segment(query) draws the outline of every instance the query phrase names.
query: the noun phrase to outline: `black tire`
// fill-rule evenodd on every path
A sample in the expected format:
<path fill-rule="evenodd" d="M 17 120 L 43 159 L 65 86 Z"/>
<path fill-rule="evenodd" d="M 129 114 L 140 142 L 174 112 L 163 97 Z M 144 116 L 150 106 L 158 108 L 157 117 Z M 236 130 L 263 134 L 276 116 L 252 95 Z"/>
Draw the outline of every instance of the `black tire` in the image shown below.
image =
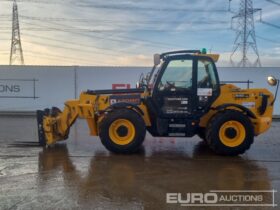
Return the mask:
<path fill-rule="evenodd" d="M 224 110 L 224 111 L 217 113 L 210 121 L 207 127 L 206 132 L 206 139 L 209 146 L 215 153 L 222 155 L 235 156 L 243 153 L 249 149 L 254 140 L 254 129 L 252 123 L 248 117 L 244 114 L 238 111 L 234 110 Z M 220 138 L 219 132 L 222 127 L 225 123 L 231 121 L 236 121 L 242 125 L 242 129 L 246 132 L 239 135 L 244 135 L 244 137 L 239 138 L 243 140 L 237 145 L 232 145 L 230 146 L 225 144 Z M 224 132 L 227 138 L 235 138 L 238 133 L 235 129 L 230 127 L 228 133 Z M 235 130 L 232 133 L 232 129 Z M 243 132 L 238 132 L 241 133 Z"/>
<path fill-rule="evenodd" d="M 154 137 L 159 136 L 159 134 L 156 129 L 155 126 L 149 126 L 151 127 L 147 127 L 147 131 Z"/>
<path fill-rule="evenodd" d="M 145 123 L 142 117 L 136 111 L 129 109 L 116 109 L 106 115 L 102 121 L 99 128 L 99 135 L 102 143 L 110 152 L 126 154 L 137 152 L 140 148 L 145 138 L 146 132 L 146 128 Z M 110 138 L 109 130 L 112 123 L 120 119 L 124 119 L 129 121 L 133 125 L 135 130 L 135 134 L 132 140 L 127 144 L 122 145 L 115 142 Z"/>
<path fill-rule="evenodd" d="M 197 135 L 206 143 L 207 143 L 206 138 L 206 129 L 201 127 L 202 128 L 199 128 Z"/>

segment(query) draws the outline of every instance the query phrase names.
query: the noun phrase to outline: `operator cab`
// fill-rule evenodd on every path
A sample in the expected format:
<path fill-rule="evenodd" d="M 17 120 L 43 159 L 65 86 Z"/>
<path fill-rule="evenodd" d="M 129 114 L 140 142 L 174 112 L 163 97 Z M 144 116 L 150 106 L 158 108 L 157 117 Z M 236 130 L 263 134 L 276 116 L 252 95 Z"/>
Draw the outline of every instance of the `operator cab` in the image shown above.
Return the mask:
<path fill-rule="evenodd" d="M 152 129 L 155 136 L 192 136 L 196 134 L 200 118 L 207 112 L 208 112 L 212 104 L 217 98 L 220 92 L 220 85 L 216 67 L 213 58 L 217 60 L 217 55 L 202 54 L 200 51 L 175 51 L 153 56 L 155 59 L 155 67 L 161 62 L 161 65 L 156 72 L 152 72 L 155 76 L 150 75 L 153 79 L 151 91 L 151 95 L 147 100 L 147 104 L 149 107 L 154 125 Z"/>

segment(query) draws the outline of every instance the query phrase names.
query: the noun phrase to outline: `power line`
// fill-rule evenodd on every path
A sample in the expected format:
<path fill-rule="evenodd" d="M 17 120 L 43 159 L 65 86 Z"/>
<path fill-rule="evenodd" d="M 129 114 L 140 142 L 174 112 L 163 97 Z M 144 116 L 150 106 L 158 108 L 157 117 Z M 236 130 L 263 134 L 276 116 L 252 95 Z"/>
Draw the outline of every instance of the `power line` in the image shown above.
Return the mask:
<path fill-rule="evenodd" d="M 113 33 L 136 32 L 184 32 L 189 31 L 191 30 L 186 29 L 182 29 L 176 30 L 177 29 L 172 30 L 166 29 L 134 29 L 130 30 L 112 29 L 91 29 L 83 28 L 77 29 L 67 28 L 61 29 L 53 27 L 22 27 L 22 30 L 31 31 L 53 31 L 62 30 L 65 32 L 76 32 L 76 31 L 80 32 L 99 33 L 110 33 L 115 32 Z M 226 28 L 217 28 L 213 29 L 209 29 L 211 30 L 205 29 L 197 29 L 191 31 L 207 31 L 223 30 Z M 10 30 L 10 27 L 0 27 L 0 30 Z"/>
<path fill-rule="evenodd" d="M 280 29 L 280 25 L 277 25 L 263 20 L 262 15 L 262 13 L 260 13 L 260 17 L 259 22 L 266 25 L 279 29 Z M 278 5 L 279 6 L 280 6 L 280 2 L 277 2 L 273 0 L 265 0 L 267 1 Z"/>
<path fill-rule="evenodd" d="M 59 58 L 66 59 L 73 61 L 79 60 L 77 61 L 82 61 L 90 63 L 95 62 L 93 63 L 97 63 L 92 60 L 89 60 L 81 58 L 73 57 L 65 55 L 53 54 L 49 54 L 45 52 L 35 51 L 27 51 L 27 52 L 35 54 L 41 54 L 46 56 Z M 104 64 L 108 65 L 108 63 L 100 62 L 96 62 L 99 64 Z"/>
<path fill-rule="evenodd" d="M 50 38 L 50 37 L 34 35 L 35 34 L 22 33 L 22 35 L 26 35 L 31 37 L 33 38 L 37 38 L 41 39 L 46 40 L 57 42 L 64 43 L 77 46 L 81 47 L 82 45 L 82 47 L 98 49 L 103 50 L 110 51 L 112 54 L 112 48 L 99 47 L 95 46 L 88 45 L 80 43 L 73 42 L 71 41 L 67 41 L 62 39 Z M 124 53 L 126 52 L 132 54 L 130 53 L 136 54 L 138 53 L 128 51 L 118 50 L 116 51 L 120 52 L 124 52 Z M 114 53 L 115 56 L 119 55 L 118 53 Z M 98 52 L 99 54 L 99 51 Z"/>
<path fill-rule="evenodd" d="M 32 59 L 37 58 L 43 58 L 45 61 L 45 59 L 47 60 L 51 60 L 66 62 L 69 64 L 69 62 L 72 63 L 77 63 L 72 60 L 64 59 L 63 59 L 52 57 L 44 56 L 43 54 L 39 54 L 38 56 L 37 52 L 35 55 L 35 53 L 31 53 L 27 51 L 28 52 L 25 52 L 27 59 L 30 55 L 30 58 L 32 55 Z M 82 63 L 84 62 L 80 62 L 78 63 Z"/>
<path fill-rule="evenodd" d="M 30 16 L 20 15 L 20 18 L 31 20 L 43 21 L 66 22 L 82 22 L 99 23 L 106 24 L 104 23 L 111 24 L 117 24 L 115 23 L 124 24 L 130 23 L 128 24 L 145 24 L 149 25 L 154 24 L 164 24 L 168 23 L 173 24 L 211 24 L 215 23 L 222 24 L 228 24 L 228 21 L 218 20 L 195 20 L 197 21 L 189 20 L 151 20 L 147 21 L 139 20 L 125 20 L 95 19 L 75 19 L 60 17 L 38 17 Z"/>
<path fill-rule="evenodd" d="M 43 52 L 35 51 L 25 51 L 25 53 L 27 56 L 28 58 L 28 54 L 29 55 L 33 57 L 31 58 L 38 57 L 50 60 L 65 61 L 69 63 L 69 62 L 76 63 L 88 65 L 93 64 L 92 61 L 84 60 L 81 61 L 80 58 L 77 62 L 77 58 L 66 56 L 54 55 Z M 106 65 L 110 65 L 110 64 L 102 62 L 97 62 L 99 63 L 94 62 L 94 65 L 101 65 L 99 64 Z"/>
<path fill-rule="evenodd" d="M 53 1 L 49 1 L 33 0 L 17 0 L 18 3 L 31 3 L 46 4 L 62 4 L 66 2 Z M 0 2 L 12 2 L 15 0 L 1 0 Z M 63 0 L 59 0 L 61 1 Z"/>
<path fill-rule="evenodd" d="M 171 7 L 172 8 L 166 7 L 143 7 L 128 5 L 122 4 L 124 5 L 116 4 L 118 5 L 106 4 L 96 4 L 79 2 L 71 0 L 50 1 L 34 0 L 18 0 L 19 3 L 28 3 L 49 4 L 63 4 L 67 3 L 80 7 L 91 8 L 104 9 L 115 10 L 136 11 L 143 11 L 164 12 L 184 12 L 203 13 L 207 12 L 211 13 L 215 12 L 222 13 L 229 13 L 228 9 L 213 9 L 209 10 L 201 9 L 181 8 Z M 1 0 L 1 2 L 11 2 L 14 0 Z"/>
<path fill-rule="evenodd" d="M 280 44 L 280 42 L 278 41 L 267 38 L 260 36 L 256 35 L 257 38 L 262 40 L 276 44 Z"/>
<path fill-rule="evenodd" d="M 45 53 L 46 52 L 32 51 L 25 51 L 26 54 L 31 54 L 36 56 L 40 56 L 40 57 L 54 60 L 58 60 L 61 61 L 61 60 L 69 62 L 73 62 L 78 63 L 76 62 L 83 64 L 92 64 L 94 63 L 94 65 L 110 65 L 112 64 L 102 62 L 93 62 L 92 60 L 80 59 L 76 60 L 78 59 L 73 57 L 67 56 L 63 56 L 55 54 L 56 55 Z"/>
<path fill-rule="evenodd" d="M 214 13 L 212 12 L 227 13 L 229 12 L 228 9 L 213 9 L 209 10 L 201 9 L 181 8 L 174 8 L 154 7 L 143 7 L 128 5 L 115 5 L 109 4 L 111 5 L 101 4 L 92 4 L 86 3 L 86 4 L 79 2 L 75 2 L 75 5 L 81 7 L 92 8 L 103 9 L 116 10 L 135 11 L 144 11 L 163 12 L 193 12 L 198 13 L 209 12 Z"/>
<path fill-rule="evenodd" d="M 179 32 L 186 31 L 190 31 L 189 28 L 178 29 L 170 30 L 170 28 L 166 29 L 157 29 L 153 27 L 154 28 L 142 28 L 128 29 L 124 29 L 121 27 L 122 29 L 102 29 L 82 28 L 77 28 L 72 26 L 62 25 L 64 26 L 63 30 L 66 31 L 73 32 L 71 31 L 88 32 L 97 33 L 102 32 L 106 33 L 111 32 L 135 32 L 139 31 L 154 32 L 175 32 L 173 31 Z M 183 23 L 181 24 L 185 25 L 193 24 L 197 25 L 208 24 L 214 25 L 212 24 L 228 24 L 228 21 L 217 21 L 213 22 L 209 21 L 192 21 Z M 38 27 L 23 28 L 23 29 L 31 31 L 55 31 L 59 29 L 56 27 L 49 27 L 43 26 L 43 27 L 36 28 Z M 20 16 L 24 19 L 36 20 L 41 21 L 48 21 L 49 23 L 49 20 L 44 18 L 37 18 L 25 16 Z M 10 29 L 7 27 L 1 27 L 0 29 L 3 30 Z M 207 29 L 203 28 L 202 31 L 209 31 L 209 29 Z M 115 26 L 117 25 L 113 22 L 112 22 L 111 26 Z M 35 25 L 40 26 L 42 25 L 32 24 L 30 25 Z M 62 27 L 58 28 L 61 29 L 61 28 Z M 195 29 L 192 30 L 195 31 Z M 50 23 L 53 24 L 55 23 Z"/>
<path fill-rule="evenodd" d="M 276 24 L 271 23 L 261 20 L 260 22 L 264 24 L 275 28 L 280 29 L 280 26 L 278 25 L 274 25 Z"/>
<path fill-rule="evenodd" d="M 106 38 L 102 37 L 95 36 L 91 35 L 83 34 L 84 33 L 72 32 L 75 34 L 86 36 L 90 37 L 90 38 L 94 37 L 94 38 L 96 37 L 97 38 L 106 40 Z M 46 38 L 45 36 L 45 38 L 50 40 L 62 42 L 74 44 L 80 46 L 82 45 L 80 43 L 76 44 L 78 43 L 73 43 L 68 41 L 55 39 L 51 38 Z M 112 54 L 112 49 L 101 47 L 96 47 L 94 48 L 105 50 L 107 50 L 111 52 L 111 56 Z M 127 41 L 123 40 L 113 40 L 116 41 L 121 41 L 125 43 L 127 43 Z M 61 29 L 62 28 L 57 28 L 57 31 L 61 31 L 66 32 Z M 128 51 L 122 50 L 115 50 L 118 51 L 122 52 L 126 52 Z M 132 52 L 128 52 L 131 54 L 136 54 L 138 53 Z M 104 54 L 99 51 L 96 53 L 100 54 Z M 36 35 L 35 35 L 35 36 L 39 37 Z M 87 47 L 89 47 L 88 44 Z M 33 23 L 28 23 L 31 24 Z M 37 24 L 32 24 L 35 25 Z M 115 54 L 118 55 L 120 54 Z"/>
<path fill-rule="evenodd" d="M 139 41 L 143 43 L 149 47 L 151 47 L 151 45 L 158 47 L 159 46 L 167 46 L 178 47 L 182 48 L 182 45 L 171 44 L 163 42 L 155 41 L 148 40 L 146 39 L 131 37 L 123 35 L 115 35 L 113 36 L 118 38 L 118 39 L 110 37 L 106 36 L 108 35 L 103 36 L 99 36 L 91 34 L 86 34 L 83 32 L 89 32 L 102 34 L 107 32 L 103 31 L 105 30 L 93 31 L 89 31 L 91 30 L 85 31 L 83 31 L 79 28 L 74 27 L 59 23 L 55 23 L 51 22 L 50 24 L 53 24 L 59 26 L 59 28 L 55 27 L 52 28 L 56 31 L 60 31 L 77 34 L 79 35 L 86 36 L 91 38 L 95 38 L 99 39 L 112 41 L 117 42 L 127 43 L 131 42 L 135 43 L 135 41 Z M 216 28 L 212 29 L 208 29 L 192 30 L 195 31 L 210 31 L 225 30 L 229 30 L 229 28 Z M 74 30 L 68 30 L 63 27 L 67 27 L 69 29 L 76 29 Z M 38 24 L 34 24 L 32 25 L 36 25 Z"/>
<path fill-rule="evenodd" d="M 61 45 L 53 45 L 39 42 L 31 41 L 23 41 L 26 42 L 33 44 L 41 45 L 55 48 L 59 48 L 73 51 L 77 52 L 77 51 L 85 53 L 91 53 L 93 52 L 99 54 L 109 55 L 114 56 L 114 57 L 120 55 L 118 54 L 106 53 L 102 53 L 99 51 L 91 51 L 83 49 L 85 48 L 80 48 L 64 47 L 66 46 L 62 47 Z M 77 44 L 72 42 L 59 39 L 50 38 L 34 35 L 32 35 L 28 34 L 32 37 L 39 37 L 45 39 L 54 41 L 63 42 L 65 43 L 78 45 L 79 47 L 83 45 L 79 44 Z M 58 30 L 58 31 L 63 29 L 61 27 L 56 29 Z M 112 52 L 112 49 L 108 49 L 108 48 L 104 50 L 110 50 L 108 51 Z M 88 45 L 85 47 L 89 47 Z M 28 23 L 29 25 L 31 24 L 29 23 Z M 103 50 L 105 49 L 103 48 L 102 48 Z M 32 24 L 35 25 L 37 24 Z M 133 40 L 135 40 L 134 38 Z"/>
<path fill-rule="evenodd" d="M 77 46 L 82 47 L 80 46 L 84 47 L 91 48 L 90 46 L 79 43 L 77 43 L 60 39 L 48 38 L 50 37 L 43 36 L 33 35 L 35 34 L 22 33 L 23 36 L 29 36 L 33 38 L 33 39 L 36 38 L 58 42 L 60 42 Z M 112 52 L 112 50 L 111 48 L 107 48 L 101 47 L 103 48 L 97 47 L 93 47 L 96 48 L 104 50 L 107 50 L 111 52 Z M 119 50 L 119 52 L 126 52 L 130 54 L 135 54 L 135 55 L 139 54 L 135 52 L 131 52 Z M 46 44 L 44 43 L 38 43 L 38 42 L 34 44 L 42 45 L 46 46 Z M 117 56 L 119 56 L 119 53 L 114 53 L 114 57 Z M 72 49 L 72 48 L 70 49 L 76 52 L 79 49 Z M 100 51 L 97 51 L 98 54 L 103 54 L 108 55 L 104 53 L 100 53 Z M 50 47 L 55 47 L 58 45 L 53 45 Z M 83 48 L 79 50 L 83 52 Z M 35 43 L 33 42 L 27 42 L 30 43 Z M 113 55 L 112 53 L 109 55 Z M 66 49 L 69 50 L 69 48 Z M 62 47 L 57 47 L 60 48 Z M 85 53 L 87 53 L 86 51 Z"/>
<path fill-rule="evenodd" d="M 64 65 L 69 65 L 73 64 L 72 65 L 75 63 L 76 65 L 76 62 L 71 61 L 63 59 L 54 58 L 46 57 L 48 56 L 39 55 L 31 53 L 26 53 L 27 57 L 30 56 L 32 56 L 32 60 L 36 59 L 37 58 L 43 58 L 45 60 L 52 60 L 62 62 L 60 61 L 67 63 Z M 87 63 L 85 64 L 83 65 L 91 65 Z M 77 63 L 80 64 L 82 64 L 82 62 Z"/>
<path fill-rule="evenodd" d="M 64 25 L 66 24 L 56 23 L 50 22 L 50 24 L 56 25 L 60 27 L 55 29 L 57 30 L 55 31 L 59 31 L 71 33 L 75 34 L 92 38 L 95 38 L 103 40 L 117 42 L 126 43 L 126 44 L 130 42 L 135 43 L 135 41 L 139 41 L 146 44 L 146 45 L 150 47 L 152 45 L 157 46 L 155 47 L 162 46 L 183 47 L 175 44 L 164 43 L 166 42 L 153 41 L 145 39 L 125 36 L 123 35 L 114 35 L 114 37 L 117 37 L 121 39 L 118 39 L 106 36 L 108 35 L 98 36 L 91 34 L 87 34 L 79 31 L 78 28 L 72 26 Z M 64 26 L 69 27 L 75 29 L 77 30 L 75 31 L 68 31 L 63 29 L 62 27 L 66 27 Z M 102 33 L 101 31 L 97 33 L 99 33 L 102 35 Z M 47 20 L 46 22 L 48 22 Z"/>
<path fill-rule="evenodd" d="M 46 46 L 55 48 L 66 49 L 64 50 L 69 50 L 81 53 L 93 53 L 107 55 L 114 56 L 114 57 L 117 55 L 108 53 L 104 53 L 97 51 L 92 50 L 88 50 L 77 48 L 67 47 L 63 46 L 55 45 L 44 43 L 33 41 L 27 41 L 23 40 L 24 43 L 37 44 L 35 45 Z"/>
<path fill-rule="evenodd" d="M 106 33 L 111 32 L 132 32 L 133 31 L 122 30 L 108 30 L 102 29 L 104 30 L 83 29 L 69 26 L 65 26 L 70 28 L 56 27 L 33 28 L 31 27 L 22 28 L 22 30 L 47 31 L 59 31 L 76 34 L 95 38 L 112 41 L 124 43 L 139 41 L 143 44 L 143 43 L 149 47 L 152 45 L 157 46 L 173 46 L 171 47 L 177 46 L 174 44 L 168 44 L 164 42 L 153 41 L 140 38 L 140 39 L 123 35 L 114 35 L 119 39 L 107 37 Z M 42 21 L 51 22 L 71 21 L 71 19 L 63 18 L 44 18 L 25 16 L 25 19 Z M 167 32 L 165 31 L 171 32 L 171 30 L 149 29 L 141 30 L 141 31 L 158 32 Z M 115 24 L 119 22 L 112 20 L 100 20 L 100 24 L 101 23 Z M 200 29 L 202 30 L 197 29 L 197 31 L 205 31 L 228 30 L 228 28 L 222 28 L 218 29 Z M 211 21 L 193 21 L 192 24 L 211 24 Z M 131 21 L 128 23 L 135 24 L 150 24 L 149 22 L 141 21 Z M 31 1 L 23 0 L 19 2 L 33 2 L 40 3 L 40 1 Z M 40 43 L 28 42 L 31 43 L 47 46 L 45 43 Z M 62 48 L 61 46 L 53 45 L 47 45 L 51 47 Z M 197 10 L 193 12 L 210 12 L 205 10 Z M 180 21 L 169 21 L 169 23 L 180 23 Z M 225 21 L 218 21 L 215 23 L 220 23 L 222 24 L 227 22 Z M 76 19 L 76 21 L 86 21 L 86 19 Z M 161 21 L 154 21 L 150 23 L 161 23 Z M 72 51 L 77 51 L 77 48 L 71 48 Z M 186 11 L 186 9 L 182 8 L 177 8 L 177 9 Z M 100 34 L 100 36 L 93 35 L 92 33 Z M 95 52 L 102 55 L 106 53 Z M 93 20 L 87 20 L 87 22 L 91 22 Z M 133 30 L 134 33 L 138 31 L 139 30 Z M 78 51 L 84 51 L 83 48 Z M 112 50 L 107 48 L 103 50 Z M 182 46 L 177 45 L 178 47 L 182 48 Z M 164 7 L 161 11 L 165 11 Z M 172 11 L 176 8 L 171 8 Z M 121 21 L 120 24 L 124 24 Z M 66 48 L 66 49 L 70 50 L 70 48 Z M 112 54 L 108 54 L 114 56 L 116 56 Z M 192 31 L 188 29 L 187 31 Z M 85 52 L 86 53 L 89 51 Z"/>
<path fill-rule="evenodd" d="M 273 4 L 280 6 L 280 2 L 277 2 L 273 0 L 265 0 Z"/>

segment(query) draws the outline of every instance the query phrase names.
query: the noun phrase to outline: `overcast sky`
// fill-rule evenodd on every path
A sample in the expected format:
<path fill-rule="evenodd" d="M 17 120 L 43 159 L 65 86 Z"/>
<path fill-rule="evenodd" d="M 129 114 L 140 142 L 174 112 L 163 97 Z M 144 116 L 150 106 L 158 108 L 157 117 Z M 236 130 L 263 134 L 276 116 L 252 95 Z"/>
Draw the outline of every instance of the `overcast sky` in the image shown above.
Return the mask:
<path fill-rule="evenodd" d="M 79 1 L 69 0 L 18 0 L 18 5 L 22 44 L 24 54 L 25 64 L 34 65 L 108 65 L 151 66 L 153 54 L 176 49 L 199 49 L 204 48 L 222 54 L 218 66 L 229 66 L 229 56 L 232 50 L 236 32 L 230 29 L 231 18 L 235 14 L 228 11 L 229 4 L 227 0 L 174 0 L 170 1 L 154 0 L 145 1 L 131 0 L 83 0 Z M 254 0 L 254 8 L 262 8 L 262 20 L 275 26 L 272 26 L 259 22 L 260 14 L 255 13 L 255 25 L 258 48 L 263 66 L 280 66 L 280 0 L 269 1 L 265 0 Z M 12 1 L 6 0 L 0 0 L 0 64 L 8 64 L 9 60 L 11 31 Z M 231 7 L 233 11 L 238 11 L 240 0 L 232 0 Z"/>

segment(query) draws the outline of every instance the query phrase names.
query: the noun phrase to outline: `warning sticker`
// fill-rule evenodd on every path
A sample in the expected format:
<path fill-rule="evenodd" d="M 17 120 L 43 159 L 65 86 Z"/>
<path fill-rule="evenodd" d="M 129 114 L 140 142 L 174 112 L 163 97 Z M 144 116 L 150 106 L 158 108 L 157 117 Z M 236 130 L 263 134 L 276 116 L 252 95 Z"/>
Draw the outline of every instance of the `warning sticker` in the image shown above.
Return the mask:
<path fill-rule="evenodd" d="M 242 105 L 247 108 L 254 108 L 255 106 L 255 102 L 243 102 Z"/>
<path fill-rule="evenodd" d="M 197 91 L 197 95 L 200 96 L 212 96 L 212 88 L 198 88 Z"/>

